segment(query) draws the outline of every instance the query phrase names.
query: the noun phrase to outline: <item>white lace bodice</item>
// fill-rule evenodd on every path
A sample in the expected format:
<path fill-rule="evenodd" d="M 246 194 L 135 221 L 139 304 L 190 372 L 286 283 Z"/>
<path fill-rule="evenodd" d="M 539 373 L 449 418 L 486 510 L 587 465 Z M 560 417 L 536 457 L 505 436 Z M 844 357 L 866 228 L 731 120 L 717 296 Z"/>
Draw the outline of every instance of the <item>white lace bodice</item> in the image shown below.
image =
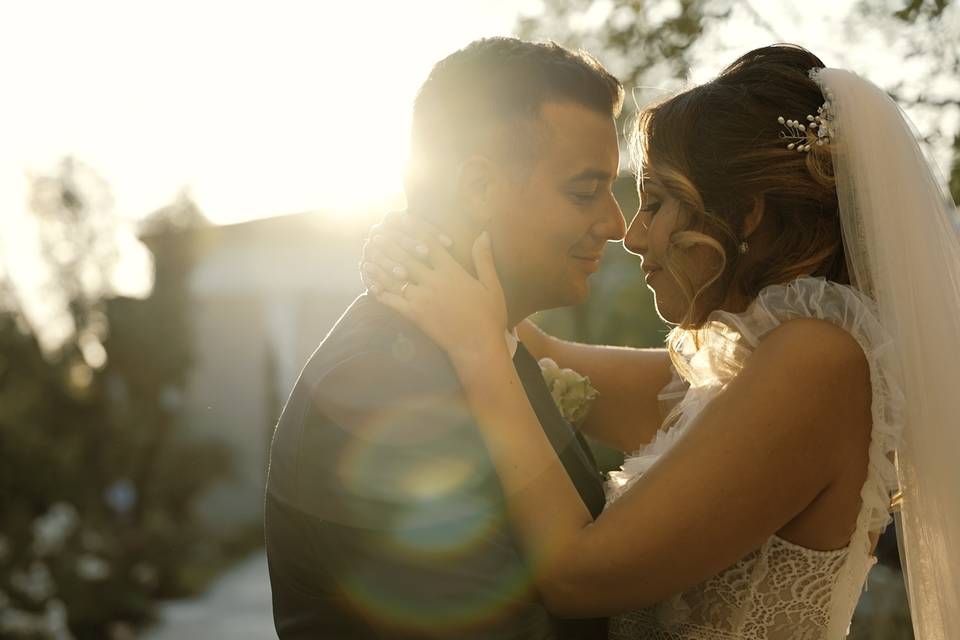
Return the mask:
<path fill-rule="evenodd" d="M 803 548 L 775 535 L 732 566 L 691 589 L 649 609 L 613 617 L 610 623 L 611 640 L 839 640 L 846 635 L 853 611 L 875 558 L 871 554 L 870 534 L 880 534 L 888 522 L 889 495 L 896 489 L 896 471 L 888 455 L 897 445 L 902 427 L 903 400 L 899 364 L 894 360 L 887 332 L 880 326 L 873 301 L 853 288 L 820 278 L 803 276 L 785 284 L 766 287 L 744 313 L 713 312 L 702 330 L 700 348 L 685 348 L 685 362 L 660 394 L 661 408 L 672 415 L 652 442 L 625 460 L 622 470 L 610 473 L 608 502 L 618 499 L 674 443 L 709 401 L 737 374 L 765 334 L 789 318 L 810 317 L 828 320 L 847 330 L 861 345 L 869 363 L 872 389 L 872 430 L 867 477 L 861 492 L 862 505 L 849 546 L 831 552 Z"/>

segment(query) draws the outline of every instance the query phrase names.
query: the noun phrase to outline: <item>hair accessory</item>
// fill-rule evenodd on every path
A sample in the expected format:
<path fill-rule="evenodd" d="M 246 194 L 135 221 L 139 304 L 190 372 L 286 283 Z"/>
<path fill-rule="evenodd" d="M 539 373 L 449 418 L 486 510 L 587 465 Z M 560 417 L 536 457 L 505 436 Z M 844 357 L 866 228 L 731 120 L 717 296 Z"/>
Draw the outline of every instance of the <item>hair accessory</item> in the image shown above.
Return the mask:
<path fill-rule="evenodd" d="M 791 141 L 787 145 L 787 149 L 803 152 L 809 152 L 811 148 L 811 136 L 815 131 L 816 135 L 815 144 L 819 146 L 830 143 L 835 133 L 833 125 L 833 114 L 831 110 L 833 98 L 833 94 L 829 90 L 824 93 L 827 99 L 817 110 L 817 115 L 806 115 L 806 124 L 796 120 L 786 119 L 782 116 L 778 117 L 777 122 L 786 127 L 786 132 L 781 131 L 780 138 Z"/>
<path fill-rule="evenodd" d="M 749 246 L 747 242 L 746 241 L 742 241 L 738 246 L 738 250 L 741 255 L 745 255 L 749 250 Z"/>

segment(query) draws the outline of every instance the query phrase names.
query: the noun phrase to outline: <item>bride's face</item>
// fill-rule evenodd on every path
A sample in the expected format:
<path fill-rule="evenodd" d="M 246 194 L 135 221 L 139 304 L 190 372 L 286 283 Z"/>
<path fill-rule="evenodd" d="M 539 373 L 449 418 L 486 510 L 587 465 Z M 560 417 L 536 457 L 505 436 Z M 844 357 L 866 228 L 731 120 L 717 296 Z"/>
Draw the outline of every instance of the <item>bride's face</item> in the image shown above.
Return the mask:
<path fill-rule="evenodd" d="M 655 171 L 651 171 L 643 181 L 639 183 L 640 207 L 627 231 L 624 242 L 627 250 L 641 257 L 643 271 L 648 288 L 653 292 L 658 315 L 666 322 L 677 325 L 682 319 L 689 304 L 682 287 L 667 268 L 667 255 L 671 234 L 675 231 L 684 229 L 690 215 L 684 211 L 680 201 L 670 193 L 656 177 Z M 702 243 L 685 249 L 674 248 L 672 254 L 678 264 L 681 274 L 687 276 L 695 292 L 717 272 L 721 263 L 716 251 Z M 709 289 L 698 300 L 699 310 L 716 307 Z"/>

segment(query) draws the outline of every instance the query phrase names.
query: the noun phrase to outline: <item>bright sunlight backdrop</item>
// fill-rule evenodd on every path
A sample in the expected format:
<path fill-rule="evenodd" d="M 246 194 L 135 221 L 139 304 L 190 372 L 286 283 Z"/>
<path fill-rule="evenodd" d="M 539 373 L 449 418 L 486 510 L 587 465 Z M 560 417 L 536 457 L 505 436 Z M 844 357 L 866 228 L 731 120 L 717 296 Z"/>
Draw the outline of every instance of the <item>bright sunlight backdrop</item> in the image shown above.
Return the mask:
<path fill-rule="evenodd" d="M 2 160 L 4 210 L 23 207 L 24 170 L 46 170 L 68 152 L 97 170 L 111 185 L 119 213 L 137 218 L 169 202 L 185 184 L 206 215 L 219 224 L 316 208 L 346 214 L 398 198 L 412 98 L 433 63 L 465 43 L 483 35 L 510 34 L 521 5 L 507 0 L 371 2 L 179 2 L 53 2 L 49 1 L 6 3 L 0 10 L 0 57 L 6 91 Z"/>
<path fill-rule="evenodd" d="M 33 0 L 0 3 L 0 230 L 0 271 L 7 267 L 26 291 L 42 280 L 26 204 L 29 173 L 49 171 L 68 153 L 90 166 L 111 185 L 116 211 L 131 223 L 172 201 L 184 186 L 206 216 L 220 224 L 301 211 L 321 211 L 346 224 L 357 216 L 401 206 L 403 174 L 412 99 L 433 63 L 477 37 L 512 34 L 520 15 L 540 12 L 540 0 L 142 0 Z M 878 83 L 913 77 L 909 61 L 877 33 L 857 33 L 855 47 L 840 27 L 854 0 L 808 0 L 800 4 L 784 2 L 734 2 L 735 14 L 723 24 L 712 51 L 694 66 L 691 80 L 703 81 L 747 49 L 783 39 L 809 46 L 831 64 L 860 70 Z M 121 269 L 121 293 L 145 295 L 150 283 L 141 276 L 149 259 L 130 233 L 129 268 Z M 613 2 L 596 0 L 579 22 L 604 21 Z"/>

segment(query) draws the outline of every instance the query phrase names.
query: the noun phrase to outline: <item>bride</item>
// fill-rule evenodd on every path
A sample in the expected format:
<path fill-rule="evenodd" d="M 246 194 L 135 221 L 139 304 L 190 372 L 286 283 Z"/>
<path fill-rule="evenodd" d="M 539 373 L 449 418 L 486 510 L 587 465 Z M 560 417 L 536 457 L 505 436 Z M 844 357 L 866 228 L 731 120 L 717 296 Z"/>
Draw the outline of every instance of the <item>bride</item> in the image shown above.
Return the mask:
<path fill-rule="evenodd" d="M 832 640 L 845 636 L 895 493 L 901 492 L 906 571 L 916 635 L 926 640 L 960 637 L 960 532 L 960 474 L 953 460 L 960 449 L 960 396 L 952 386 L 960 377 L 960 245 L 954 209 L 925 163 L 907 119 L 881 90 L 850 72 L 828 68 L 802 48 L 780 45 L 751 51 L 712 80 L 643 110 L 634 134 L 641 205 L 624 239 L 626 248 L 639 256 L 660 317 L 675 326 L 666 340 L 670 366 L 640 350 L 594 347 L 558 341 L 525 322 L 518 330 L 532 352 L 591 377 L 600 394 L 584 430 L 631 453 L 608 483 L 608 508 L 593 522 L 536 422 L 504 345 L 505 306 L 486 233 L 474 245 L 475 278 L 430 238 L 428 259 L 406 251 L 398 234 L 387 231 L 386 249 L 367 257 L 387 268 L 399 261 L 410 276 L 403 289 L 383 283 L 373 289 L 380 300 L 411 320 L 448 352 L 503 483 L 516 530 L 530 558 L 544 602 L 555 614 L 570 617 L 610 615 L 610 638 Z M 640 399 L 653 397 L 646 380 L 674 378 L 656 395 L 664 414 L 652 421 L 638 410 Z"/>

